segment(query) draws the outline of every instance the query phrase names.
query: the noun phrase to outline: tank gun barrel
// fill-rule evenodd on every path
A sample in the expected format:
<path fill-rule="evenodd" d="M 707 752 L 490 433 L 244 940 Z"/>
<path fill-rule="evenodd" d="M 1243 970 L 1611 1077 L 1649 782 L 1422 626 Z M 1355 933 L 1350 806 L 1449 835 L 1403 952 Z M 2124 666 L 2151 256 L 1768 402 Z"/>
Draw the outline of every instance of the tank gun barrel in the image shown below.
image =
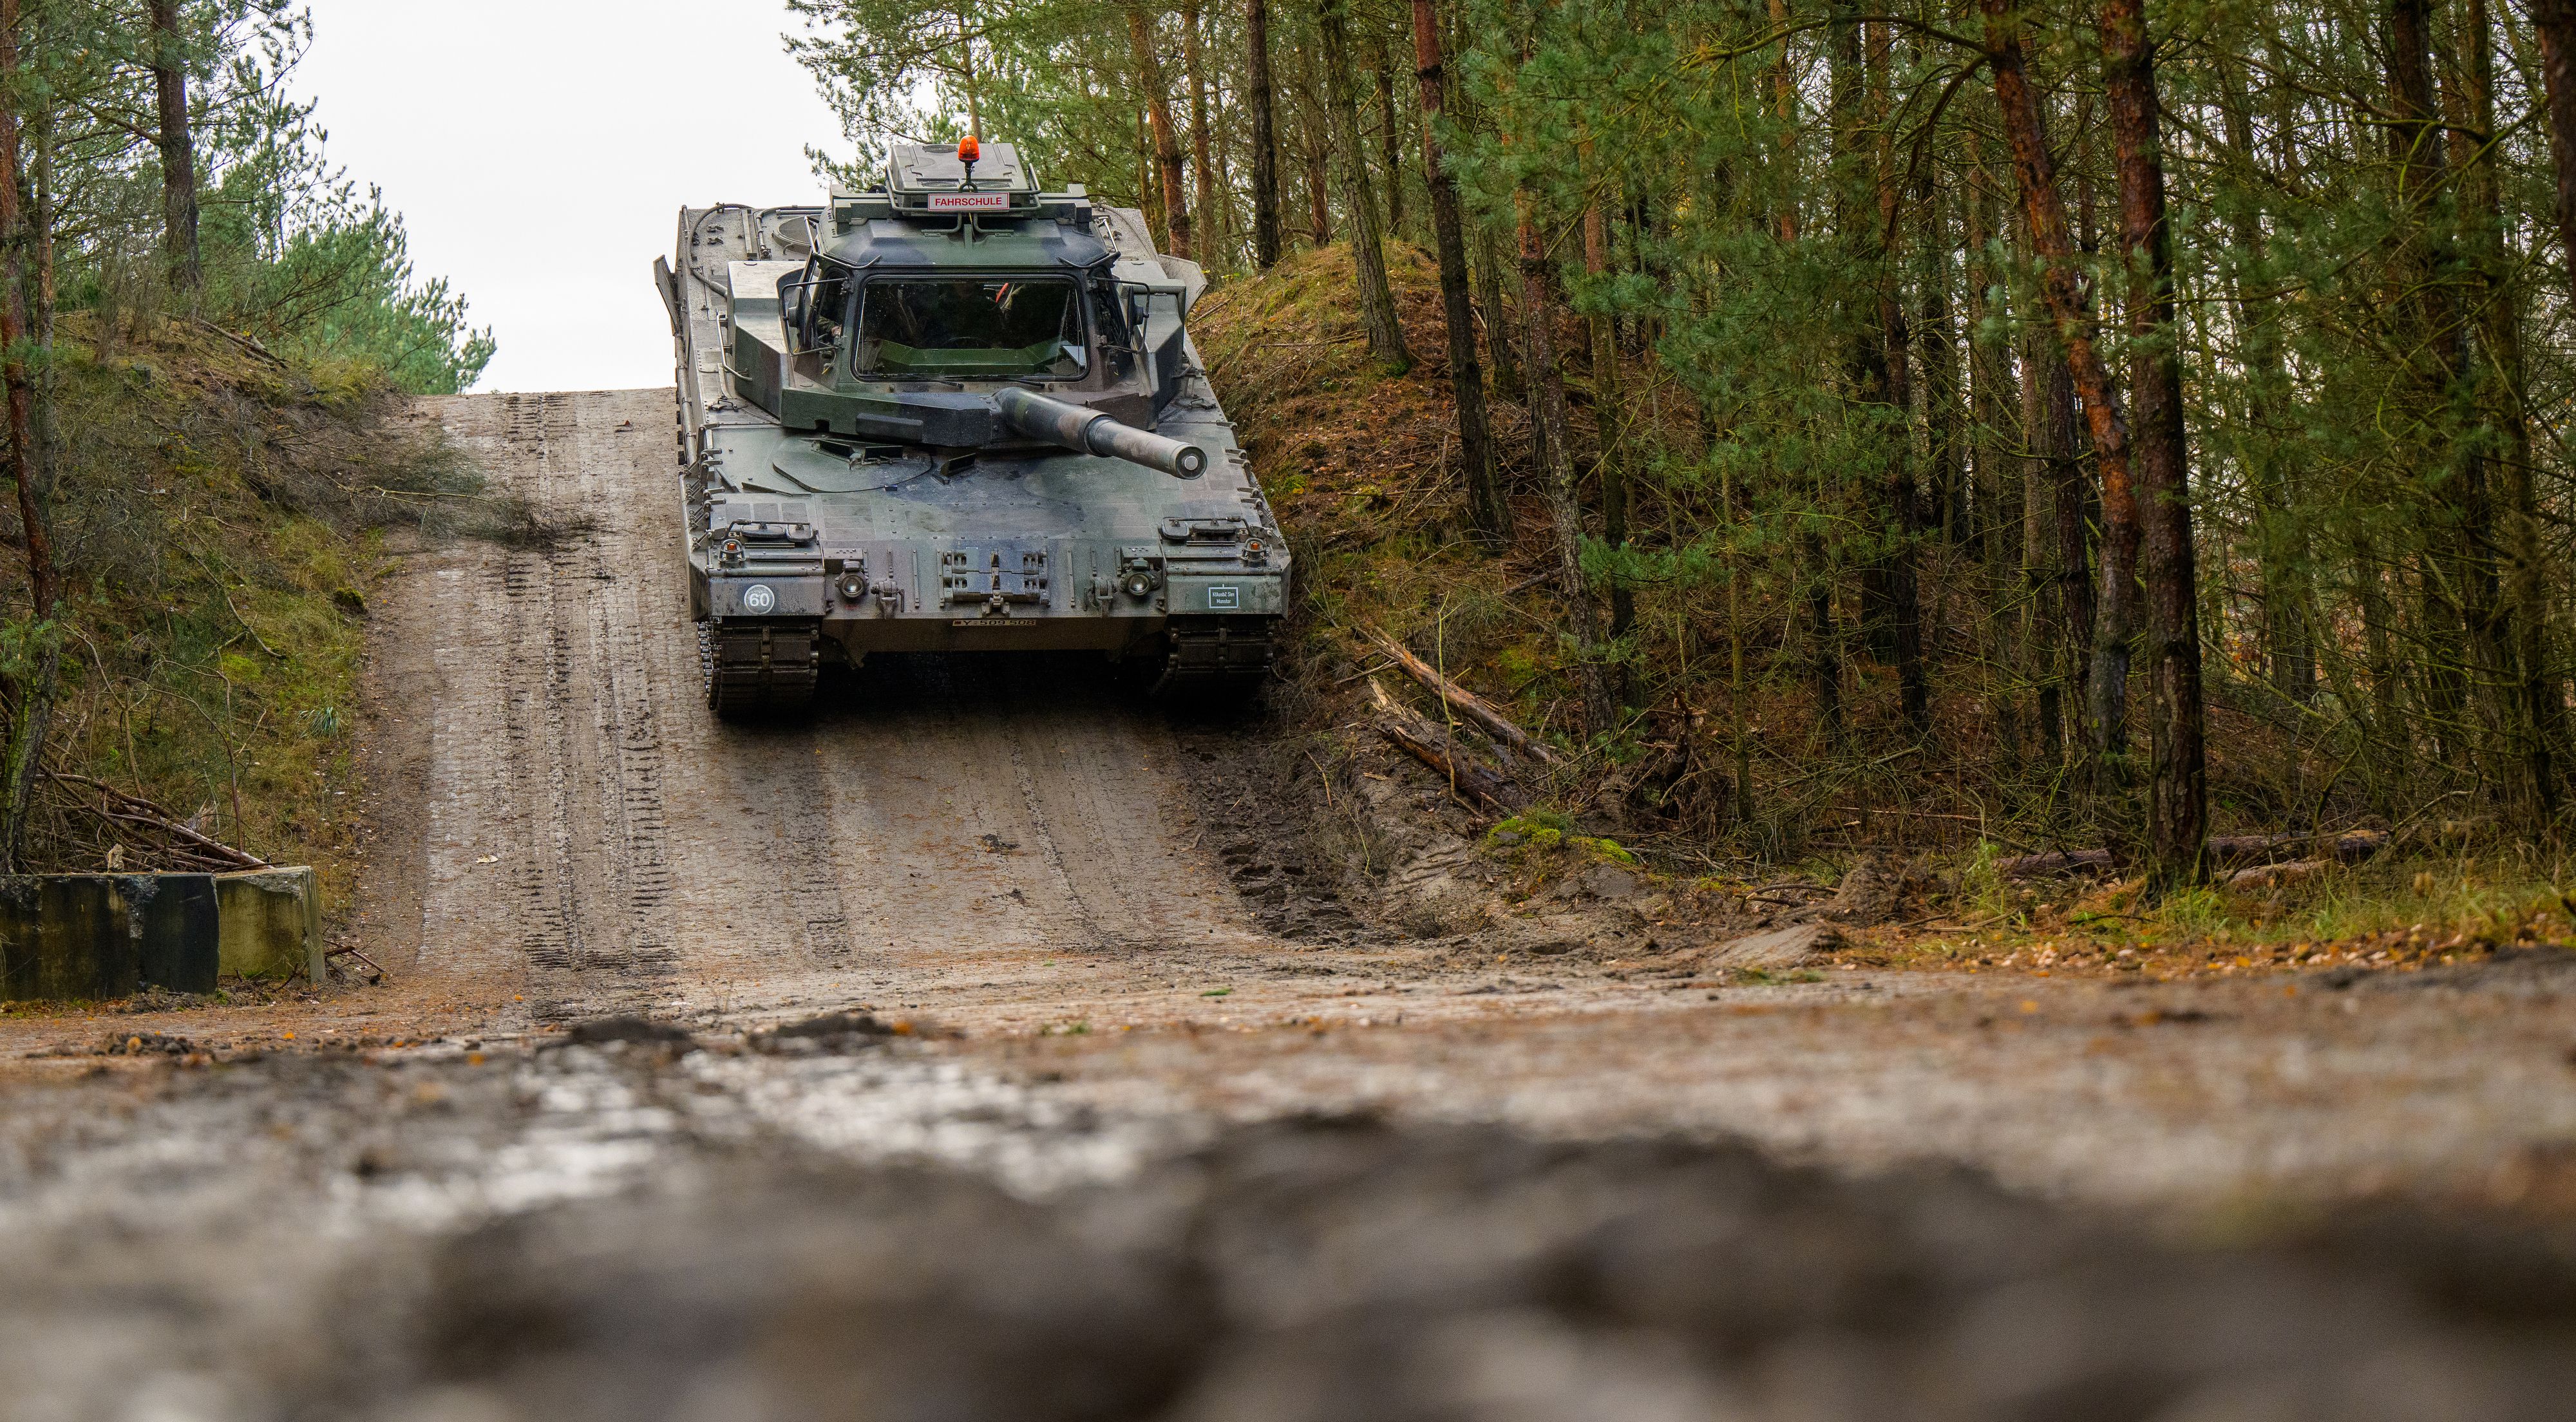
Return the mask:
<path fill-rule="evenodd" d="M 1203 447 L 1125 425 L 1107 414 L 1016 387 L 1006 387 L 993 397 L 1004 423 L 1023 436 L 1095 456 L 1119 458 L 1184 479 L 1195 479 L 1205 472 L 1208 458 Z"/>

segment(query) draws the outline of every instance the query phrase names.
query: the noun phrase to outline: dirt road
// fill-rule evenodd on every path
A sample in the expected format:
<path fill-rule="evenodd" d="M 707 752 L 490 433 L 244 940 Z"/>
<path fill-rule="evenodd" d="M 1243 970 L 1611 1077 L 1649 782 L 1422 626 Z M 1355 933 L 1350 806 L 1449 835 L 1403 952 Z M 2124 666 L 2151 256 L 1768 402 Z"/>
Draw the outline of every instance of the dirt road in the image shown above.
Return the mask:
<path fill-rule="evenodd" d="M 376 594 L 368 757 L 374 844 L 349 934 L 390 977 L 254 1004 L 0 1022 L 0 1368 L 2 1417 L 1347 1417 L 2357 1417 L 2412 1396 L 2468 1417 L 2548 1416 L 2576 1330 L 2576 955 L 2550 950 L 2422 974 L 2158 984 L 1826 971 L 1819 982 L 1725 986 L 1661 943 L 1650 909 L 1591 904 L 1603 935 L 1576 948 L 1505 931 L 1426 937 L 1333 896 L 1328 849 L 1284 830 L 1276 783 L 1230 750 L 1258 726 L 1175 726 L 1087 661 L 884 660 L 832 685 L 809 726 L 728 728 L 704 712 L 683 586 L 669 394 L 454 397 L 420 407 L 563 533 L 546 547 L 443 546 L 412 553 Z M 772 1037 L 768 1030 L 845 1009 L 878 1019 Z"/>
<path fill-rule="evenodd" d="M 366 905 L 370 934 L 411 979 L 452 979 L 463 992 L 507 983 L 537 1022 L 614 1011 L 763 1013 L 836 994 L 895 998 L 969 974 L 980 983 L 998 974 L 1046 996 L 1046 958 L 1109 953 L 1123 945 L 1253 946 L 1229 884 L 1191 844 L 1171 734 L 1087 662 L 885 661 L 835 685 L 810 726 L 747 729 L 716 723 L 703 707 L 682 562 L 682 515 L 667 393 L 495 397 L 428 402 L 425 412 L 553 519 L 596 526 L 552 549 L 452 550 L 412 571 L 377 640 L 389 732 L 379 743 L 404 769 L 387 811 L 388 867 L 410 881 Z"/>

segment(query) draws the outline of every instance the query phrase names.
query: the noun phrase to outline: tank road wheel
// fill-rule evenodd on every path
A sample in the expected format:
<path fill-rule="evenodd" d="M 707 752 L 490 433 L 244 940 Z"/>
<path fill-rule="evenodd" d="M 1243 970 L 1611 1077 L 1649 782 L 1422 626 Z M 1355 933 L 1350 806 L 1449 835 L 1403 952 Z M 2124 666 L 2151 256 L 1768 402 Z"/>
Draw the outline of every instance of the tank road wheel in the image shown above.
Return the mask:
<path fill-rule="evenodd" d="M 1183 621 L 1176 618 L 1167 635 L 1168 647 L 1162 671 L 1153 688 L 1155 696 L 1177 704 L 1216 708 L 1246 705 L 1256 699 L 1268 682 L 1274 655 L 1276 618 L 1210 618 Z"/>
<path fill-rule="evenodd" d="M 819 670 L 819 632 L 811 626 L 764 624 L 721 624 L 703 621 L 698 624 L 702 675 L 708 708 L 721 720 L 736 721 L 795 715 L 809 710 Z"/>

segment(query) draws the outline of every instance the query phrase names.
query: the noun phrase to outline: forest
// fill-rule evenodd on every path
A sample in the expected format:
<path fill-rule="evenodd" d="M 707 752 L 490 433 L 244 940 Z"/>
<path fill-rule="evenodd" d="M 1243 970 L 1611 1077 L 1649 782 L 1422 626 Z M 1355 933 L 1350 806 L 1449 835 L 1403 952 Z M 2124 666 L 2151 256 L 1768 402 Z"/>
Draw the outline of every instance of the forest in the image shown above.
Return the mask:
<path fill-rule="evenodd" d="M 11 496 L 0 516 L 7 571 L 0 578 L 0 869 L 241 866 L 255 837 L 305 858 L 350 769 L 340 728 L 364 640 L 357 622 L 370 531 L 471 497 L 472 474 L 451 458 L 386 437 L 380 422 L 401 395 L 462 391 L 495 350 L 444 282 L 414 274 L 400 217 L 330 162 L 313 108 L 288 83 L 312 36 L 309 14 L 287 0 L 0 0 L 0 369 Z"/>
<path fill-rule="evenodd" d="M 858 178 L 884 135 L 1014 139 L 1047 176 L 1144 209 L 1162 242 L 1227 282 L 1346 243 L 1354 332 L 1383 376 L 1437 374 L 1448 395 L 1443 539 L 1542 575 L 1554 647 L 1506 691 L 1609 761 L 1664 754 L 1662 811 L 1698 834 L 1776 850 L 1844 821 L 1927 842 L 2112 846 L 2161 890 L 2204 879 L 2211 833 L 2377 829 L 2551 846 L 2567 822 L 2576 743 L 2570 723 L 2569 295 L 2576 276 L 2576 6 L 2463 0 L 1855 3 L 1851 0 L 1274 0 L 1198 3 L 790 1 L 807 28 L 791 40 L 859 142 Z M 1405 338 L 1386 275 L 1413 255 L 1438 267 L 1438 344 Z"/>

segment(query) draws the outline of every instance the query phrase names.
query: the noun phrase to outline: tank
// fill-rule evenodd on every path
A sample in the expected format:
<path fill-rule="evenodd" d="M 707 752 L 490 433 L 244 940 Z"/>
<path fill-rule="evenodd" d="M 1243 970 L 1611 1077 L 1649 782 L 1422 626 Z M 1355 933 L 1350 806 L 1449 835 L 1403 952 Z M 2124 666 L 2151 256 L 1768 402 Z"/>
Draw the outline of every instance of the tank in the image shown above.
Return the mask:
<path fill-rule="evenodd" d="M 882 185 L 808 206 L 683 208 L 674 257 L 654 269 L 676 340 L 680 461 L 692 602 L 709 705 L 722 717 L 792 714 L 808 708 L 823 669 L 883 652 L 1095 651 L 1138 667 L 1159 694 L 1196 699 L 1244 699 L 1266 683 L 1292 559 L 1187 333 L 1187 316 L 1208 284 L 1196 264 L 1156 252 L 1140 212 L 1094 204 L 1081 187 L 1043 192 L 1011 144 L 893 145 Z"/>

